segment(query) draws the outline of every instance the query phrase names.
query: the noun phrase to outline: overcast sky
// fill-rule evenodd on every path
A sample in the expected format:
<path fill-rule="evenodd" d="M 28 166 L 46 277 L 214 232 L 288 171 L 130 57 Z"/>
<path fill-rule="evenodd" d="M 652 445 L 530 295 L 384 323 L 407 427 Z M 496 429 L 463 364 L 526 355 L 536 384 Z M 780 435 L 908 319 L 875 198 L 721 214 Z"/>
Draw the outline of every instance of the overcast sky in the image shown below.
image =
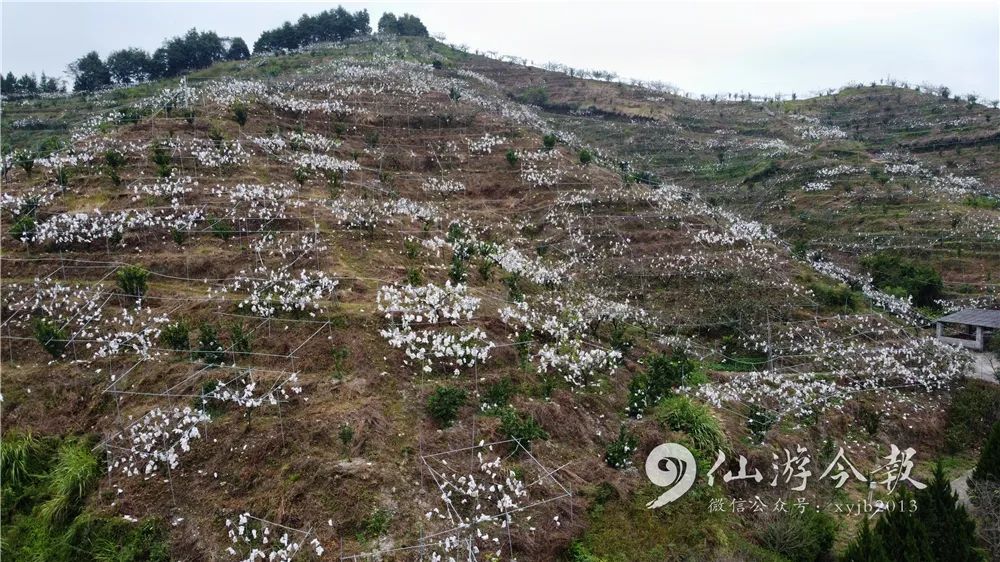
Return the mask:
<path fill-rule="evenodd" d="M 396 2 L 341 2 L 352 11 L 368 9 L 373 27 L 383 11 L 410 12 L 420 17 L 432 33 L 443 33 L 449 43 L 466 44 L 471 48 L 528 58 L 538 64 L 553 61 L 576 67 L 616 71 L 620 76 L 665 81 L 696 93 L 748 91 L 755 94 L 796 93 L 802 95 L 854 81 L 868 82 L 889 76 L 914 83 L 947 84 L 955 93 L 978 93 L 982 98 L 1000 99 L 1000 2 L 684 2 Z M 195 27 L 225 36 L 242 36 L 250 46 L 262 31 L 302 15 L 337 6 L 336 2 L 84 2 L 72 3 L 2 1 L 2 71 L 62 73 L 69 62 L 92 49 L 104 56 L 113 50 L 134 45 L 152 51 L 165 39 Z"/>

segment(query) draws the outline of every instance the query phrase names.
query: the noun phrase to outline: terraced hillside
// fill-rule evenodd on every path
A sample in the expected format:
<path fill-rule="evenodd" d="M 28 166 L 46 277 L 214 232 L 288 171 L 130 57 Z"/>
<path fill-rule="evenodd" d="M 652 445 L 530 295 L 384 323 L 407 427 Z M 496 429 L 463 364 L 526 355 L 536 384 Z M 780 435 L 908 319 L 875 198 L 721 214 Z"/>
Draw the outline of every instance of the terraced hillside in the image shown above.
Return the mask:
<path fill-rule="evenodd" d="M 829 505 L 867 497 L 867 484 L 816 482 L 803 492 L 790 480 L 755 486 L 739 480 L 710 485 L 701 478 L 725 451 L 720 470 L 738 471 L 740 454 L 769 471 L 776 454 L 806 446 L 816 467 L 831 465 L 841 448 L 865 472 L 877 471 L 892 445 L 920 444 L 913 477 L 928 480 L 932 459 L 946 456 L 950 469 L 970 468 L 995 408 L 995 388 L 966 380 L 970 356 L 938 343 L 919 327 L 935 305 L 917 310 L 905 295 L 862 277 L 858 259 L 887 245 L 942 272 L 941 311 L 967 298 L 994 299 L 997 258 L 996 145 L 990 132 L 995 111 L 885 88 L 848 90 L 824 98 L 776 104 L 696 101 L 500 63 L 451 49 L 431 39 L 369 39 L 213 66 L 186 77 L 93 95 L 5 100 L 1 132 L 14 151 L 4 156 L 2 315 L 4 450 L 3 554 L 16 560 L 135 553 L 134 559 L 502 559 L 541 560 L 786 559 L 769 534 L 789 522 L 779 514 L 708 509 L 709 504 L 735 497 L 803 501 L 838 550 L 853 537 L 857 519 L 837 516 Z M 664 491 L 647 480 L 642 465 L 650 449 L 669 441 L 684 443 L 696 453 L 699 479 L 691 492 L 663 508 L 646 509 Z M 869 123 L 867 95 L 895 108 L 884 128 Z M 948 407 L 955 395 L 980 405 L 979 418 Z M 515 100 L 532 87 L 545 89 L 544 108 Z M 949 138 L 962 150 L 924 151 Z"/>
<path fill-rule="evenodd" d="M 864 276 L 859 258 L 883 250 L 914 258 L 938 270 L 944 279 L 945 306 L 996 303 L 996 264 L 1000 258 L 1000 187 L 1000 127 L 997 109 L 969 99 L 944 98 L 935 90 L 892 85 L 851 86 L 803 100 L 762 100 L 740 95 L 704 100 L 694 100 L 640 87 L 570 77 L 566 74 L 522 67 L 473 56 L 465 66 L 501 81 L 509 96 L 539 102 L 552 123 L 608 150 L 608 156 L 629 163 L 633 169 L 696 190 L 708 201 L 768 225 L 801 255 L 823 256 Z"/>

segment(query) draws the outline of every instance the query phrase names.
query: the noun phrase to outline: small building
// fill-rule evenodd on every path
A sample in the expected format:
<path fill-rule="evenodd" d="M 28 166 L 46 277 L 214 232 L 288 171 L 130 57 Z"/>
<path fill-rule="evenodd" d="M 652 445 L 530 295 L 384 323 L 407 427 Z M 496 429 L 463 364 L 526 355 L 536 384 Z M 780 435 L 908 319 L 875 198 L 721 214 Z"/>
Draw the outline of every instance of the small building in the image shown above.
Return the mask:
<path fill-rule="evenodd" d="M 987 342 L 1000 327 L 1000 310 L 974 309 L 964 309 L 936 319 L 936 335 L 938 340 L 951 344 L 956 344 L 977 351 L 983 351 Z"/>

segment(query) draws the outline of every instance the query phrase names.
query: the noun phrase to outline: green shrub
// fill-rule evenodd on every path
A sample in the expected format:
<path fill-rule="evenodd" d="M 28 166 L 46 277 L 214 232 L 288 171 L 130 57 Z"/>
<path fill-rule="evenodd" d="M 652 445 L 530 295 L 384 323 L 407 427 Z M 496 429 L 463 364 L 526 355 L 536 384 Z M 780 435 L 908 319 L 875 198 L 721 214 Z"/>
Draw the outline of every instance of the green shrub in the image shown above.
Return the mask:
<path fill-rule="evenodd" d="M 454 284 L 464 283 L 467 278 L 467 267 L 465 261 L 457 250 L 453 255 L 449 271 L 449 277 Z"/>
<path fill-rule="evenodd" d="M 252 336 L 243 322 L 234 322 L 229 325 L 229 332 L 231 345 L 230 350 L 236 359 L 241 355 L 250 353 L 252 350 Z"/>
<path fill-rule="evenodd" d="M 102 471 L 98 459 L 91 450 L 90 441 L 52 438 L 39 439 L 9 432 L 0 441 L 0 464 L 3 468 L 0 480 L 2 487 L 3 536 L 0 540 L 0 555 L 5 560 L 34 560 L 67 561 L 84 560 L 132 562 L 168 562 L 168 541 L 161 525 L 151 519 L 137 524 L 125 521 L 119 517 L 103 517 L 84 509 Z"/>
<path fill-rule="evenodd" d="M 579 153 L 579 160 L 581 164 L 586 165 L 590 164 L 593 160 L 593 156 L 590 150 L 586 149 L 582 149 Z"/>
<path fill-rule="evenodd" d="M 749 407 L 749 412 L 746 422 L 746 426 L 750 432 L 752 437 L 759 442 L 763 441 L 768 431 L 777 423 L 778 419 L 777 413 L 767 408 L 752 403 Z"/>
<path fill-rule="evenodd" d="M 228 240 L 233 237 L 236 233 L 235 227 L 232 222 L 226 219 L 212 218 L 210 217 L 207 219 L 210 223 L 213 236 L 220 238 L 224 240 Z"/>
<path fill-rule="evenodd" d="M 505 154 L 505 158 L 508 164 L 513 167 L 518 163 L 519 157 L 516 152 L 512 149 L 508 149 Z"/>
<path fill-rule="evenodd" d="M 964 204 L 974 208 L 995 209 L 1000 208 L 1000 199 L 984 195 L 970 195 L 964 200 Z"/>
<path fill-rule="evenodd" d="M 858 295 L 847 285 L 842 283 L 834 285 L 820 282 L 812 282 L 809 287 L 815 296 L 818 303 L 824 306 L 842 308 L 848 310 L 856 310 L 859 303 Z"/>
<path fill-rule="evenodd" d="M 38 319 L 34 324 L 34 334 L 35 338 L 50 355 L 55 358 L 59 358 L 64 354 L 68 341 L 68 336 L 64 330 L 56 323 L 47 319 Z"/>
<path fill-rule="evenodd" d="M 10 234 L 14 239 L 19 240 L 30 237 L 35 232 L 36 224 L 35 219 L 30 215 L 22 215 L 15 220 L 9 231 Z"/>
<path fill-rule="evenodd" d="M 225 350 L 219 341 L 216 327 L 208 323 L 203 323 L 199 328 L 198 349 L 193 354 L 196 358 L 209 365 L 219 365 L 225 362 L 226 355 Z"/>
<path fill-rule="evenodd" d="M 350 355 L 349 349 L 343 345 L 338 347 L 334 347 L 331 351 L 333 361 L 332 372 L 334 378 L 343 379 L 347 374 L 347 361 Z"/>
<path fill-rule="evenodd" d="M 234 119 L 241 127 L 245 125 L 248 119 L 249 113 L 248 106 L 242 102 L 238 102 L 233 105 L 232 110 Z"/>
<path fill-rule="evenodd" d="M 514 408 L 510 407 L 504 409 L 500 416 L 501 422 L 500 431 L 509 439 L 516 440 L 526 449 L 530 449 L 531 442 L 538 439 L 545 440 L 549 438 L 548 434 L 535 419 L 529 416 L 523 416 L 517 412 Z"/>
<path fill-rule="evenodd" d="M 125 295 L 138 298 L 144 295 L 147 290 L 147 282 L 149 274 L 148 270 L 140 266 L 134 265 L 127 265 L 120 267 L 116 274 L 118 286 Z"/>
<path fill-rule="evenodd" d="M 152 160 L 157 169 L 157 172 L 160 177 L 168 177 L 172 174 L 170 147 L 164 143 L 156 143 L 152 149 Z"/>
<path fill-rule="evenodd" d="M 354 430 L 349 424 L 345 423 L 341 425 L 341 426 L 338 432 L 338 438 L 340 439 L 343 448 L 345 452 L 349 449 L 348 448 L 354 439 Z"/>
<path fill-rule="evenodd" d="M 621 426 L 618 437 L 607 446 L 604 458 L 606 463 L 613 468 L 620 469 L 625 468 L 631 465 L 631 458 L 637 449 L 638 443 L 637 439 L 625 426 Z"/>
<path fill-rule="evenodd" d="M 183 320 L 179 320 L 165 325 L 162 329 L 160 335 L 160 340 L 163 345 L 172 350 L 181 351 L 187 351 L 190 347 L 190 329 L 187 323 Z"/>
<path fill-rule="evenodd" d="M 641 415 L 650 407 L 654 406 L 680 386 L 689 384 L 694 371 L 694 364 L 683 351 L 676 351 L 671 354 L 654 354 L 647 356 L 645 362 L 647 367 L 645 372 L 635 375 L 629 386 L 629 399 L 628 414 L 634 417 Z"/>
<path fill-rule="evenodd" d="M 687 434 L 696 448 L 705 453 L 712 454 L 719 450 L 724 450 L 728 448 L 726 438 L 717 420 L 707 406 L 696 402 L 686 396 L 670 396 L 655 408 L 655 416 L 662 423 L 674 431 L 681 431 Z"/>
<path fill-rule="evenodd" d="M 866 432 L 871 436 L 875 436 L 879 429 L 882 415 L 876 409 L 866 405 L 861 405 L 855 414 L 855 419 Z"/>
<path fill-rule="evenodd" d="M 935 308 L 939 305 L 934 302 L 942 296 L 943 284 L 940 274 L 928 265 L 923 265 L 902 257 L 883 252 L 869 255 L 861 258 L 861 265 L 872 276 L 873 282 L 879 288 L 891 293 L 902 292 L 912 297 L 915 305 Z"/>
<path fill-rule="evenodd" d="M 549 97 L 546 86 L 542 85 L 543 86 L 534 86 L 526 88 L 517 96 L 518 102 L 540 106 L 544 107 L 548 103 Z"/>
<path fill-rule="evenodd" d="M 383 508 L 377 508 L 363 522 L 358 538 L 361 540 L 371 540 L 382 536 L 388 533 L 393 516 L 392 512 Z"/>
<path fill-rule="evenodd" d="M 35 161 L 34 156 L 30 151 L 17 151 L 15 159 L 15 163 L 24 170 L 26 174 L 31 175 Z"/>
<path fill-rule="evenodd" d="M 116 150 L 107 150 L 104 155 L 105 164 L 112 170 L 117 170 L 124 166 L 126 162 L 125 156 L 120 152 Z"/>
<path fill-rule="evenodd" d="M 428 398 L 426 408 L 429 415 L 443 427 L 449 427 L 457 417 L 458 410 L 466 403 L 467 397 L 465 391 L 454 387 L 437 386 L 434 391 Z"/>
<path fill-rule="evenodd" d="M 793 510 L 787 513 L 776 512 L 755 530 L 755 538 L 765 547 L 794 562 L 814 562 L 830 559 L 830 553 L 837 534 L 837 522 L 833 517 L 824 512 L 809 508 L 801 513 Z"/>
<path fill-rule="evenodd" d="M 554 148 L 557 142 L 557 137 L 553 134 L 550 133 L 543 136 L 543 145 L 545 149 L 550 150 Z"/>
<path fill-rule="evenodd" d="M 503 410 L 509 405 L 510 399 L 515 395 L 515 390 L 513 382 L 508 378 L 504 378 L 487 386 L 485 390 L 481 392 L 480 401 L 480 407 L 482 411 L 489 413 L 495 413 Z"/>

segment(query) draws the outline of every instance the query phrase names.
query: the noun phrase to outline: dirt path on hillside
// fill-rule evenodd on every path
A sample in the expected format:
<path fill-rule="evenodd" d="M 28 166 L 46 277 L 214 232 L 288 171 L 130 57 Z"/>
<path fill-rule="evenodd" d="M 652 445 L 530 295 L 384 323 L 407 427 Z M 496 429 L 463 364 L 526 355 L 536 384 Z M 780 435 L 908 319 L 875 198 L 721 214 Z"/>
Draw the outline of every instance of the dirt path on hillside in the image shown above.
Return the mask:
<path fill-rule="evenodd" d="M 995 370 L 1000 368 L 1000 360 L 989 353 L 972 353 L 974 360 L 974 365 L 971 376 L 975 378 L 993 383 L 998 385 L 998 381 L 995 374 Z"/>

